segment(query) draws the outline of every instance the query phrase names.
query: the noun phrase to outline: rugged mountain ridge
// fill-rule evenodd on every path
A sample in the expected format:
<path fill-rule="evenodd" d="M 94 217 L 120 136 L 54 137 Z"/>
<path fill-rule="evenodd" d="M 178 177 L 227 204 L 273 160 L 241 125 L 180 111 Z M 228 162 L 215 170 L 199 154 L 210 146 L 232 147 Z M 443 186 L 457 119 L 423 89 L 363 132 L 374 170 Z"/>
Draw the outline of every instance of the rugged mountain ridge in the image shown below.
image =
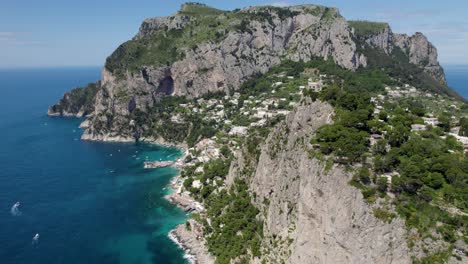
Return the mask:
<path fill-rule="evenodd" d="M 268 7 L 253 7 L 227 12 L 196 4 L 185 4 L 174 16 L 146 19 L 133 39 L 121 45 L 107 60 L 102 72 L 102 80 L 94 101 L 94 112 L 89 118 L 89 126 L 84 133 L 83 139 L 92 140 L 124 140 L 140 139 L 149 127 L 134 125 L 136 116 L 148 114 L 165 94 L 193 97 L 220 91 L 227 92 L 238 89 L 242 83 L 258 74 L 262 74 L 285 59 L 308 61 L 316 57 L 334 60 L 337 64 L 347 69 L 356 70 L 369 64 L 365 52 L 367 47 L 361 47 L 359 40 L 364 38 L 356 29 L 356 25 L 348 23 L 339 13 L 337 9 L 312 5 L 303 5 L 284 8 Z M 437 51 L 421 33 L 411 37 L 392 33 L 388 26 L 382 31 L 373 32 L 369 35 L 364 35 L 366 42 L 388 53 L 395 47 L 400 47 L 407 51 L 411 62 L 427 71 L 438 80 L 439 84 L 445 82 L 443 72 L 437 62 Z M 76 105 L 68 114 L 79 114 L 72 110 L 81 108 L 81 100 L 75 100 Z M 60 115 L 57 105 L 49 109 L 50 115 Z"/>
<path fill-rule="evenodd" d="M 410 63 L 422 67 L 426 73 L 427 73 L 441 84 L 446 85 L 445 74 L 437 59 L 438 55 L 436 47 L 420 32 L 417 32 L 411 36 L 404 34 L 394 33 L 387 23 L 380 23 L 364 21 L 350 21 L 350 26 L 354 35 L 358 40 L 371 46 L 382 50 L 387 54 L 392 54 L 395 49 L 400 49 L 407 56 Z"/>
<path fill-rule="evenodd" d="M 121 130 L 121 128 L 130 126 L 131 120 L 129 116 L 134 109 L 145 112 L 155 104 L 161 94 L 183 95 L 191 97 L 196 97 L 211 92 L 237 90 L 244 81 L 257 74 L 262 74 L 281 62 L 282 57 L 297 60 L 308 60 L 316 56 L 333 59 L 341 66 L 353 70 L 366 65 L 365 58 L 357 53 L 345 20 L 336 10 L 315 6 L 299 6 L 286 9 L 288 16 L 280 14 L 283 9 L 256 7 L 236 11 L 232 18 L 224 18 L 229 14 L 199 7 L 185 5 L 177 15 L 169 17 L 144 20 L 139 32 L 132 41 L 137 42 L 145 42 L 163 32 L 180 32 L 200 20 L 196 13 L 201 8 L 205 16 L 207 11 L 213 19 L 222 23 L 234 23 L 234 27 L 242 27 L 242 30 L 229 29 L 219 41 L 211 40 L 194 44 L 191 48 L 181 44 L 175 53 L 183 53 L 184 57 L 167 65 L 142 65 L 141 69 L 132 72 L 128 69 L 111 68 L 111 61 L 125 60 L 125 56 L 120 56 L 120 51 L 124 46 L 119 47 L 115 53 L 110 56 L 103 70 L 102 88 L 96 96 L 96 110 L 90 126 L 84 135 L 88 139 L 101 139 L 103 134 L 108 134 L 112 137 L 124 133 L 128 137 L 138 136 L 142 132 L 137 129 Z M 241 20 L 246 17 L 250 20 Z"/>
<path fill-rule="evenodd" d="M 295 89 L 307 83 L 313 77 L 339 90 L 338 83 L 346 87 L 344 79 L 327 78 L 326 70 L 318 69 L 332 60 L 350 75 L 355 76 L 351 71 L 370 75 L 386 73 L 390 76 L 388 85 L 403 85 L 408 83 L 418 88 L 427 84 L 437 92 L 444 93 L 446 88 L 443 70 L 437 62 L 437 51 L 421 33 L 410 36 L 393 33 L 387 24 L 345 20 L 336 9 L 310 5 L 285 8 L 265 7 L 253 7 L 227 12 L 196 4 L 187 4 L 174 16 L 145 20 L 134 38 L 120 46 L 107 60 L 102 72 L 102 81 L 92 88 L 85 88 L 65 95 L 61 102 L 48 110 L 50 115 L 90 115 L 83 125 L 86 129 L 81 139 L 88 140 L 119 141 L 147 140 L 166 143 L 163 130 L 167 127 L 166 133 L 178 133 L 182 130 L 195 131 L 198 122 L 203 129 L 213 128 L 210 135 L 197 133 L 193 143 L 215 138 L 215 132 L 241 138 L 233 128 L 239 120 L 223 120 L 234 107 L 238 115 L 246 102 L 260 104 L 271 99 L 254 97 L 281 91 L 287 88 L 274 85 L 292 80 Z M 183 187 L 194 195 L 191 189 L 202 184 L 209 184 L 197 189 L 208 192 L 235 186 L 238 179 L 245 180 L 252 198 L 242 200 L 254 203 L 261 213 L 248 220 L 261 220 L 264 227 L 260 241 L 261 251 L 240 253 L 230 260 L 247 258 L 253 263 L 312 263 L 410 263 L 413 257 L 420 258 L 447 248 L 446 244 L 433 245 L 431 241 L 420 247 L 409 248 L 407 244 L 409 234 L 402 219 L 393 214 L 389 221 L 378 218 L 374 210 L 381 205 L 379 200 L 373 205 L 365 202 L 361 191 L 349 184 L 353 174 L 341 165 L 330 165 L 310 152 L 314 147 L 310 140 L 322 125 L 333 123 L 334 109 L 329 103 L 316 101 L 318 95 L 292 89 L 288 95 L 282 95 L 287 109 L 292 110 L 284 122 L 266 119 L 267 128 L 261 126 L 262 140 L 254 143 L 249 155 L 255 156 L 260 145 L 259 157 L 245 156 L 243 151 L 250 143 L 244 140 L 241 146 L 226 142 L 227 152 L 235 151 L 233 161 L 222 154 L 230 164 L 228 176 L 222 183 L 219 175 L 209 180 L 198 180 Z M 293 68 L 300 64 L 290 62 L 317 60 L 319 64 L 286 74 L 283 68 L 259 83 L 255 82 L 257 76 L 267 72 L 284 61 Z M 179 231 L 192 232 L 194 237 L 189 240 L 206 251 L 200 237 L 201 227 L 192 228 L 178 227 Z M 222 112 L 221 120 L 211 122 L 207 120 Z M 257 85 L 264 88 L 249 94 L 244 87 L 257 89 Z M 172 143 L 189 140 L 181 134 L 180 140 L 174 139 Z M 244 126 L 257 129 L 249 120 Z M 307 77 L 300 76 L 306 69 L 311 75 Z M 366 72 L 363 67 L 372 67 L 373 73 Z M 193 169 L 209 170 L 198 164 Z M 301 78 L 306 78 L 305 83 L 293 82 Z M 249 80 L 253 81 L 253 85 L 241 86 Z M 220 214 L 204 220 L 211 222 Z M 204 100 L 196 100 L 204 95 L 210 95 Z M 329 59 L 327 63 L 316 58 Z M 268 106 L 278 110 L 274 103 Z M 360 78 L 352 84 L 361 83 Z M 331 71 L 331 76 L 340 71 Z M 165 117 L 150 119 L 155 116 Z"/>

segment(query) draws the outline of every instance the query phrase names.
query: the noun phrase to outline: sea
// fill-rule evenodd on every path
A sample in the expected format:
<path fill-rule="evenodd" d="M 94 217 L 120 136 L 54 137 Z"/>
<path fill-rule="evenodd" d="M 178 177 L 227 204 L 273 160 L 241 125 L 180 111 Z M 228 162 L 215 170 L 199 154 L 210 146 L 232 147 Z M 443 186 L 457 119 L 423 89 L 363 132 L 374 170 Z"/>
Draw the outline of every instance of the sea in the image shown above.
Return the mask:
<path fill-rule="evenodd" d="M 169 192 L 166 186 L 177 172 L 174 168 L 143 169 L 143 161 L 148 160 L 174 160 L 182 155 L 179 149 L 145 144 L 88 142 L 80 140 L 81 131 L 78 127 L 82 120 L 76 118 L 48 117 L 46 111 L 49 105 L 58 101 L 65 92 L 74 87 L 81 86 L 100 78 L 100 69 L 96 67 L 80 68 L 60 68 L 0 70 L 0 90 L 1 94 L 0 115 L 0 264 L 42 263 L 46 264 L 101 263 L 144 264 L 187 263 L 182 250 L 167 237 L 168 232 L 188 218 L 184 212 L 164 199 Z M 466 98 L 468 94 L 468 66 L 445 66 L 448 84 Z"/>
<path fill-rule="evenodd" d="M 170 191 L 166 187 L 172 177 L 178 173 L 175 168 L 143 169 L 144 160 L 174 160 L 182 155 L 179 149 L 146 144 L 122 143 L 105 143 L 81 141 L 80 118 L 48 117 L 46 113 L 48 106 L 58 101 L 67 90 L 98 80 L 100 76 L 100 68 L 96 67 L 64 68 L 0 70 L 0 90 L 1 94 L 0 115 L 0 264 L 43 264 L 101 263 L 146 264 L 187 263 L 182 250 L 168 238 L 168 232 L 187 219 L 185 212 L 163 199 Z"/>
<path fill-rule="evenodd" d="M 450 87 L 456 91 L 466 99 L 468 99 L 468 65 L 444 65 L 445 75 L 446 73 L 447 82 Z"/>

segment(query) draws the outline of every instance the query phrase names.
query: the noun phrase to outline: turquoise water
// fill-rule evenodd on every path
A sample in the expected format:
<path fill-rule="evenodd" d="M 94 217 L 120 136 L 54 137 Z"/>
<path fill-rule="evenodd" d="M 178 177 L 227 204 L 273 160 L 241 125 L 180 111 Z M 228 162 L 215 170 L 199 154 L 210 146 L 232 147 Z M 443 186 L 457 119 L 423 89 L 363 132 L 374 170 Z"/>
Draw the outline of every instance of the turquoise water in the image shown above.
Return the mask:
<path fill-rule="evenodd" d="M 0 136 L 2 140 L 0 151 L 0 264 L 25 263 L 186 263 L 181 250 L 167 238 L 168 231 L 186 219 L 186 214 L 163 199 L 166 185 L 177 171 L 171 168 L 148 170 L 142 168 L 143 160 L 176 159 L 180 154 L 179 150 L 139 144 L 95 143 L 80 141 L 79 120 L 74 118 L 52 118 L 45 115 L 47 107 L 72 87 L 99 79 L 99 68 L 68 68 L 70 69 L 0 70 L 0 90 L 2 94 L 0 113 Z M 19 214 L 13 215 L 10 207 L 20 201 Z M 33 237 L 38 232 L 40 236 L 37 243 L 33 243 Z"/>
<path fill-rule="evenodd" d="M 181 250 L 167 238 L 167 232 L 186 219 L 186 214 L 162 198 L 170 191 L 164 188 L 176 171 L 170 168 L 151 170 L 142 170 L 142 162 L 146 159 L 174 159 L 180 154 L 178 150 L 145 145 L 83 142 L 79 140 L 81 132 L 78 128 L 80 121 L 74 118 L 50 118 L 45 115 L 48 106 L 59 99 L 63 93 L 71 88 L 99 79 L 100 68 L 67 68 L 69 69 L 0 70 L 0 89 L 2 96 L 0 107 L 0 136 L 2 140 L 0 151 L 0 264 L 43 263 L 140 263 L 186 263 Z M 446 66 L 446 71 L 449 84 L 462 95 L 468 96 L 468 66 Z M 19 201 L 21 215 L 13 215 L 10 208 Z M 32 239 L 37 232 L 40 236 L 38 242 L 34 244 Z"/>

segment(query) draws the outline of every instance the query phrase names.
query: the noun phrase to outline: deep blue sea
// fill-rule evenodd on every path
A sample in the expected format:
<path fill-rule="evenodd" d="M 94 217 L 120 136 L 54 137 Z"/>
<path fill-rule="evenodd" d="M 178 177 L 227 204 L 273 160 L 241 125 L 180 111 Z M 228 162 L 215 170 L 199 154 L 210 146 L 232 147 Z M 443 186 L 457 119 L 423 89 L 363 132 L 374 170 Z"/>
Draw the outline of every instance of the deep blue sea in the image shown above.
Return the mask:
<path fill-rule="evenodd" d="M 167 236 L 167 232 L 186 219 L 186 214 L 162 198 L 166 193 L 165 186 L 177 172 L 171 168 L 144 171 L 142 164 L 144 160 L 175 159 L 181 154 L 178 150 L 147 145 L 85 142 L 79 140 L 81 132 L 78 127 L 80 120 L 73 118 L 51 118 L 46 115 L 47 107 L 58 100 L 69 89 L 99 79 L 100 68 L 68 68 L 60 69 L 0 70 L 0 90 L 1 94 L 0 121 L 0 264 L 42 263 L 46 264 L 99 263 L 145 264 L 150 263 L 186 263 L 182 252 Z M 466 98 L 468 94 L 468 66 L 445 66 L 449 85 Z M 11 208 L 17 202 L 21 202 L 17 212 L 12 212 Z M 36 243 L 33 238 L 38 232 L 39 238 Z"/>
<path fill-rule="evenodd" d="M 452 88 L 465 98 L 468 98 L 468 65 L 445 65 L 444 68 L 449 86 Z"/>
<path fill-rule="evenodd" d="M 80 140 L 79 120 L 75 118 L 51 118 L 46 115 L 47 107 L 58 100 L 69 89 L 99 79 L 100 68 L 67 68 L 61 69 L 0 70 L 0 90 L 1 94 L 0 119 L 0 264 L 42 263 L 46 264 L 65 263 L 139 263 L 186 263 L 182 252 L 167 236 L 168 231 L 186 219 L 185 213 L 162 198 L 166 192 L 165 187 L 177 171 L 171 168 L 148 170 L 142 168 L 143 160 L 176 159 L 180 154 L 179 150 L 146 145 L 84 142 Z M 17 212 L 12 212 L 11 208 L 17 202 L 21 202 Z M 40 236 L 37 241 L 32 240 L 37 232 Z"/>

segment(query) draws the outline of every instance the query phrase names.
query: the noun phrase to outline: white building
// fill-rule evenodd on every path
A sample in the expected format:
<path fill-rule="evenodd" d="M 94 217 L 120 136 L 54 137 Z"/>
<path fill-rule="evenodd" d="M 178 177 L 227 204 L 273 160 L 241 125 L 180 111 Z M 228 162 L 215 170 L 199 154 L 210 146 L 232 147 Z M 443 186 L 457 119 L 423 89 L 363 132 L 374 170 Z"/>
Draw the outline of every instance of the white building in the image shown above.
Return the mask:
<path fill-rule="evenodd" d="M 238 126 L 231 128 L 231 130 L 229 131 L 229 135 L 246 135 L 248 131 L 248 128 L 243 126 Z"/>
<path fill-rule="evenodd" d="M 320 92 L 322 89 L 322 83 L 320 82 L 308 82 L 308 89 L 313 90 L 315 92 Z"/>
<path fill-rule="evenodd" d="M 414 124 L 412 125 L 411 126 L 411 131 L 422 131 L 426 130 L 426 126 L 421 124 Z"/>
<path fill-rule="evenodd" d="M 202 185 L 200 181 L 201 180 L 194 180 L 192 183 L 192 187 L 198 189 L 202 187 Z"/>
<path fill-rule="evenodd" d="M 423 118 L 425 124 L 431 125 L 433 126 L 437 126 L 439 123 L 438 118 L 432 117 L 428 117 L 430 118 Z"/>
<path fill-rule="evenodd" d="M 254 127 L 262 127 L 266 125 L 267 121 L 266 119 L 262 119 L 256 122 L 250 124 L 252 125 L 249 126 Z"/>
<path fill-rule="evenodd" d="M 370 137 L 370 146 L 374 146 L 377 142 L 378 141 L 384 138 L 383 137 L 383 136 L 379 134 L 372 134 Z"/>

